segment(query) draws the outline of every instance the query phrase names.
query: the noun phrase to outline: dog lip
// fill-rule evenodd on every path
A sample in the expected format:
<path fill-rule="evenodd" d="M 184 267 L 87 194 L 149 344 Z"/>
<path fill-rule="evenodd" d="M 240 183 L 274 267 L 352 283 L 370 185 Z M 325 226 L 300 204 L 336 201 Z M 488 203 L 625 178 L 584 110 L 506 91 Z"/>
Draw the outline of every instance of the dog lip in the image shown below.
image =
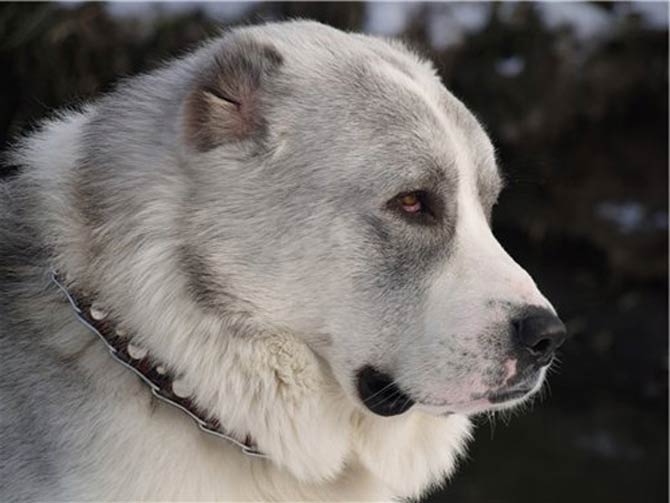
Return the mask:
<path fill-rule="evenodd" d="M 523 388 L 518 388 L 495 391 L 488 394 L 487 398 L 490 402 L 494 404 L 501 403 L 513 400 L 518 399 L 526 395 L 532 391 L 532 387 L 521 387 Z"/>
<path fill-rule="evenodd" d="M 390 375 L 380 371 L 369 365 L 362 368 L 357 375 L 357 388 L 360 398 L 365 406 L 372 412 L 378 415 L 387 417 L 401 414 L 405 412 L 413 406 L 415 402 L 411 397 L 401 390 L 396 382 Z"/>

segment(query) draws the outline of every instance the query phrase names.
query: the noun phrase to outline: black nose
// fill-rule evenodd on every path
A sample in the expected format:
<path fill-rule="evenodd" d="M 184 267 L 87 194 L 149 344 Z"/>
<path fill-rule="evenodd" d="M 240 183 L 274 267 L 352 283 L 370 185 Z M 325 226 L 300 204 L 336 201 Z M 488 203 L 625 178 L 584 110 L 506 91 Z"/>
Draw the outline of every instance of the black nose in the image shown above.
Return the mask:
<path fill-rule="evenodd" d="M 566 328 L 560 319 L 555 315 L 547 310 L 540 313 L 536 312 L 515 320 L 513 324 L 517 341 L 523 352 L 530 354 L 533 361 L 537 364 L 542 366 L 548 364 L 551 360 L 557 348 L 563 344 L 566 338 Z"/>

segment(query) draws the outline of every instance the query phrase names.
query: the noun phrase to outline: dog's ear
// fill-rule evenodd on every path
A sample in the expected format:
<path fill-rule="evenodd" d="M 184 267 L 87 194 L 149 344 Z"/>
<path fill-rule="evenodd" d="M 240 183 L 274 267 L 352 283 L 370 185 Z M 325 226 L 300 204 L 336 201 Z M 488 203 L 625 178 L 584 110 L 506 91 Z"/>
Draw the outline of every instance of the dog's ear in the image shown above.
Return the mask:
<path fill-rule="evenodd" d="M 195 85 L 186 98 L 183 110 L 183 132 L 186 143 L 202 153 L 227 143 L 258 137 L 264 133 L 266 124 L 263 114 L 263 92 L 270 78 L 282 64 L 282 57 L 275 47 L 263 44 L 246 37 L 230 36 L 225 39 L 208 65 L 196 79 Z"/>

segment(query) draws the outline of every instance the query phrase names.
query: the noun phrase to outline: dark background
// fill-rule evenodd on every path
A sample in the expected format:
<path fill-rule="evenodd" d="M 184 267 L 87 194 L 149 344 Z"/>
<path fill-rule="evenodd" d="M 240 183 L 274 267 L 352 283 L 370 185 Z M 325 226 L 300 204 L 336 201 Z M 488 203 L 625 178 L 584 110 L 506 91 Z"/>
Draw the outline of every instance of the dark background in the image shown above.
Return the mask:
<path fill-rule="evenodd" d="M 429 500 L 470 503 L 665 502 L 668 498 L 668 284 L 668 6 L 663 3 L 456 4 L 270 3 L 255 4 L 0 4 L 0 150 L 58 107 L 77 104 L 110 89 L 119 78 L 153 68 L 168 58 L 182 53 L 226 25 L 296 17 L 313 18 L 340 28 L 400 36 L 434 60 L 446 85 L 470 107 L 487 126 L 509 184 L 495 212 L 494 230 L 505 247 L 535 278 L 569 326 L 570 338 L 551 377 L 547 396 L 530 411 L 498 418 L 496 425 L 482 419 L 468 457 L 446 490 L 433 493 Z"/>

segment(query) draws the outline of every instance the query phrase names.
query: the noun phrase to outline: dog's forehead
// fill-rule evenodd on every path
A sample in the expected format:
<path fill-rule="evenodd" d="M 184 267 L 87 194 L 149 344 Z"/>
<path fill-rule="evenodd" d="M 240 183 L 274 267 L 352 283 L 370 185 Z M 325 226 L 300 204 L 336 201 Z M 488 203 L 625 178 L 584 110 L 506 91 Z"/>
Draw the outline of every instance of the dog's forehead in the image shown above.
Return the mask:
<path fill-rule="evenodd" d="M 379 142 L 381 157 L 377 167 L 393 178 L 415 180 L 420 185 L 446 180 L 454 181 L 460 176 L 472 177 L 482 198 L 494 198 L 498 191 L 500 179 L 491 142 L 475 116 L 455 97 L 447 90 L 436 75 L 427 74 L 421 63 L 410 65 L 408 61 L 379 56 L 379 60 L 365 57 L 356 62 L 349 62 L 347 70 L 341 72 L 339 81 L 342 87 L 342 95 L 346 100 L 360 136 L 368 138 L 368 145 Z"/>
<path fill-rule="evenodd" d="M 366 72 L 373 92 L 364 94 L 363 99 L 372 103 L 385 112 L 381 114 L 370 114 L 370 119 L 378 122 L 378 130 L 385 130 L 393 141 L 388 146 L 388 155 L 402 160 L 404 152 L 418 159 L 414 164 L 409 160 L 410 170 L 423 177 L 428 172 L 442 171 L 447 179 L 456 180 L 454 174 L 471 178 L 479 196 L 488 207 L 494 202 L 503 184 L 495 157 L 495 152 L 490 139 L 473 113 L 443 85 L 440 79 L 432 70 L 427 72 L 425 63 L 409 52 L 411 57 L 397 61 L 382 58 L 384 63 L 373 67 L 377 70 Z M 390 49 L 402 53 L 403 47 Z M 414 57 L 414 64 L 405 64 Z M 405 142 L 398 146 L 398 138 Z"/>
<path fill-rule="evenodd" d="M 281 114 L 284 127 L 296 127 L 286 119 L 303 110 L 302 122 L 305 129 L 299 133 L 302 138 L 313 138 L 315 143 L 327 141 L 331 152 L 337 152 L 337 144 L 371 160 L 364 170 L 377 173 L 382 170 L 388 182 L 416 179 L 435 179 L 441 175 L 453 180 L 455 171 L 473 172 L 481 197 L 497 193 L 499 179 L 493 149 L 487 135 L 473 114 L 444 87 L 432 64 L 398 42 L 360 34 L 348 34 L 314 22 L 296 22 L 283 25 L 268 25 L 252 28 L 258 38 L 277 47 L 285 60 L 282 70 L 287 77 L 284 87 L 290 90 L 291 100 Z"/>

